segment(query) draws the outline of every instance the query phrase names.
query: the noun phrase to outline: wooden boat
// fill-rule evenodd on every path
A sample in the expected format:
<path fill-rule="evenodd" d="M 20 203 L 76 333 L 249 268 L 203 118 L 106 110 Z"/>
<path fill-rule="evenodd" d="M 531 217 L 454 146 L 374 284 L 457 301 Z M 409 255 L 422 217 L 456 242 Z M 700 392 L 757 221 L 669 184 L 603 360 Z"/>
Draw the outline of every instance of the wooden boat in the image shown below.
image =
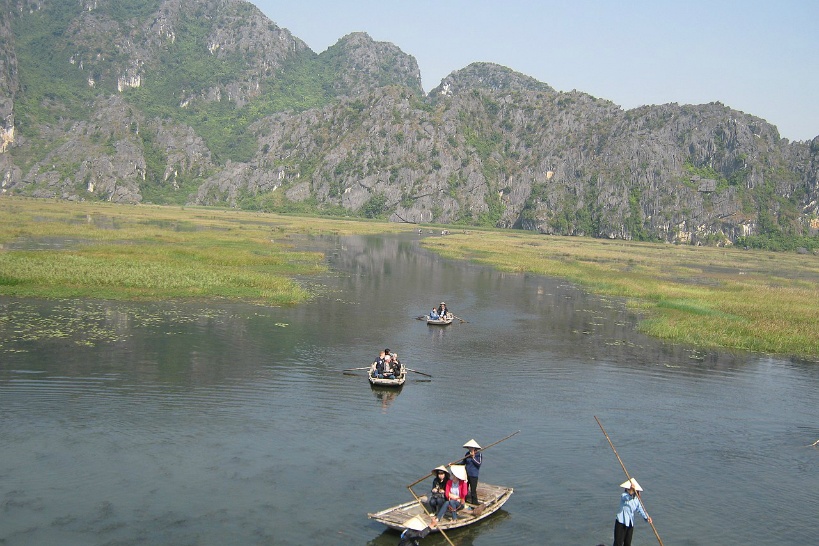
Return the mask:
<path fill-rule="evenodd" d="M 400 387 L 406 382 L 407 372 L 405 365 L 401 364 L 401 370 L 399 376 L 393 379 L 373 377 L 373 372 L 375 368 L 375 363 L 373 363 L 368 374 L 368 379 L 371 385 L 382 387 Z"/>
<path fill-rule="evenodd" d="M 486 518 L 498 511 L 509 498 L 513 492 L 513 488 L 479 483 L 477 488 L 479 505 L 467 504 L 465 508 L 458 512 L 458 519 L 453 520 L 446 516 L 438 524 L 436 531 L 440 528 L 445 531 L 469 525 Z M 368 517 L 396 530 L 403 531 L 405 522 L 414 516 L 418 516 L 429 525 L 431 519 L 430 510 L 426 502 L 426 495 L 419 497 L 423 504 L 414 500 L 374 513 L 369 513 Z"/>
<path fill-rule="evenodd" d="M 454 317 L 451 313 L 447 313 L 446 315 L 438 319 L 431 319 L 427 314 L 426 321 L 428 325 L 437 325 L 444 326 L 448 325 L 452 323 L 454 319 Z"/>

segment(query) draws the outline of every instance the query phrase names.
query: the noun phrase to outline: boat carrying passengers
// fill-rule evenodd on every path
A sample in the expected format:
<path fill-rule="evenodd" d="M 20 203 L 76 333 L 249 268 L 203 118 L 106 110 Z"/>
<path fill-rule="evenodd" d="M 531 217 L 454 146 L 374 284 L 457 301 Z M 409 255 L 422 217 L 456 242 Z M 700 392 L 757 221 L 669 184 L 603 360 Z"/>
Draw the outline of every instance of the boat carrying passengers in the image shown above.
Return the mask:
<path fill-rule="evenodd" d="M 382 350 L 374 363 L 374 368 L 372 374 L 373 377 L 379 378 L 394 379 L 400 375 L 400 362 L 397 353 L 392 353 L 389 348 Z"/>

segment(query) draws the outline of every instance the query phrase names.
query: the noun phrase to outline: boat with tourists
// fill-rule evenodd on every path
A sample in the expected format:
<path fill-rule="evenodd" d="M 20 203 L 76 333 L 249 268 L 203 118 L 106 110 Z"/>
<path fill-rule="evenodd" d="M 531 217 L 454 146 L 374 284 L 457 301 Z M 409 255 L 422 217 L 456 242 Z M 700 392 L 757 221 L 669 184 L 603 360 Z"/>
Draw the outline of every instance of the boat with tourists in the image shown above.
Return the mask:
<path fill-rule="evenodd" d="M 372 386 L 385 387 L 401 387 L 406 382 L 407 370 L 405 366 L 401 363 L 400 372 L 397 376 L 388 376 L 378 377 L 375 372 L 375 363 L 373 363 L 368 374 L 368 380 Z"/>
<path fill-rule="evenodd" d="M 398 358 L 397 353 L 392 353 L 389 349 L 385 349 L 374 362 L 370 366 L 367 374 L 370 384 L 374 386 L 389 387 L 400 387 L 405 383 L 408 369 L 404 365 Z"/>
<path fill-rule="evenodd" d="M 445 326 L 450 324 L 454 321 L 454 317 L 451 313 L 447 313 L 443 316 L 439 316 L 438 318 L 433 318 L 428 315 L 426 317 L 426 323 L 429 325 Z"/>
<path fill-rule="evenodd" d="M 457 520 L 446 517 L 438 522 L 438 526 L 431 529 L 433 531 L 454 529 L 470 525 L 486 518 L 497 512 L 509 498 L 514 490 L 509 487 L 479 483 L 477 488 L 478 498 L 478 504 L 471 504 L 467 503 L 463 509 L 457 512 Z M 389 527 L 400 531 L 404 529 L 403 525 L 409 519 L 418 515 L 428 526 L 431 521 L 432 514 L 427 502 L 427 496 L 417 496 L 417 500 L 407 502 L 373 513 L 368 513 L 368 517 Z"/>

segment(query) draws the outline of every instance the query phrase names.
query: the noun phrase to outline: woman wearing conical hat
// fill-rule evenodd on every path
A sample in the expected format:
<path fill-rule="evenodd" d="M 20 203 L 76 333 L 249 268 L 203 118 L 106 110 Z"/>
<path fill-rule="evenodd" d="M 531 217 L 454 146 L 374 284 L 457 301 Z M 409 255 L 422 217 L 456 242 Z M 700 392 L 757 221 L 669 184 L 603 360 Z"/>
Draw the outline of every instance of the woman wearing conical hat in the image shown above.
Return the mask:
<path fill-rule="evenodd" d="M 464 466 L 460 465 L 450 465 L 450 473 L 451 477 L 445 485 L 445 496 L 447 500 L 438 510 L 437 517 L 440 521 L 448 513 L 454 520 L 458 519 L 457 512 L 465 506 L 465 501 L 468 489 L 466 472 Z"/>
<path fill-rule="evenodd" d="M 468 450 L 462 462 L 466 470 L 469 491 L 466 501 L 472 504 L 478 504 L 477 488 L 478 486 L 479 473 L 483 458 L 481 447 L 473 438 L 462 446 Z"/>
<path fill-rule="evenodd" d="M 428 496 L 428 503 L 432 513 L 436 513 L 446 501 L 445 492 L 446 483 L 449 478 L 449 471 L 442 465 L 433 469 L 434 478 L 431 490 Z"/>
<path fill-rule="evenodd" d="M 616 518 L 614 530 L 614 541 L 613 546 L 631 546 L 634 524 L 634 516 L 635 512 L 639 513 L 647 522 L 651 523 L 652 519 L 647 515 L 638 496 L 638 492 L 643 490 L 639 483 L 633 478 L 630 479 L 619 486 L 625 490 L 621 495 L 619 509 Z"/>

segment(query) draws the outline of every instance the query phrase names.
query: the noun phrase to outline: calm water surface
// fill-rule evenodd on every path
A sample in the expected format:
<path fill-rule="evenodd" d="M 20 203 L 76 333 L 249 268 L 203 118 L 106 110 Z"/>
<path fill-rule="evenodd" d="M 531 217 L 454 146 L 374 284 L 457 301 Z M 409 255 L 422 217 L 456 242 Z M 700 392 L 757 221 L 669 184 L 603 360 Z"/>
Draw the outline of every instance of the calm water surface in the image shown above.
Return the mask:
<path fill-rule="evenodd" d="M 419 250 L 413 237 L 318 239 L 308 244 L 326 250 L 333 274 L 306 282 L 323 285 L 325 297 L 293 309 L 237 305 L 0 301 L 0 545 L 395 545 L 399 535 L 368 519 L 365 514 L 411 499 L 406 487 L 438 465 L 458 459 L 470 437 L 485 446 L 518 430 L 520 434 L 487 450 L 481 480 L 516 488 L 504 510 L 483 523 L 449 535 L 458 546 L 532 544 L 592 546 L 610 542 L 623 472 L 593 416 L 599 417 L 629 471 L 645 486 L 644 502 L 665 545 L 814 545 L 819 527 L 819 449 L 807 446 L 819 439 L 819 365 L 755 355 L 710 352 L 659 343 L 634 333 L 635 318 L 619 302 L 590 296 L 563 282 L 533 276 L 505 274 L 444 260 Z M 431 381 L 417 373 L 400 392 L 371 389 L 363 375 L 344 375 L 340 370 L 367 365 L 383 346 L 396 350 L 410 368 L 433 375 Z M 437 329 L 415 319 L 443 299 L 464 322 Z M 635 532 L 635 546 L 658 544 L 650 527 L 640 521 Z M 444 545 L 442 537 L 429 537 L 425 545 Z"/>

